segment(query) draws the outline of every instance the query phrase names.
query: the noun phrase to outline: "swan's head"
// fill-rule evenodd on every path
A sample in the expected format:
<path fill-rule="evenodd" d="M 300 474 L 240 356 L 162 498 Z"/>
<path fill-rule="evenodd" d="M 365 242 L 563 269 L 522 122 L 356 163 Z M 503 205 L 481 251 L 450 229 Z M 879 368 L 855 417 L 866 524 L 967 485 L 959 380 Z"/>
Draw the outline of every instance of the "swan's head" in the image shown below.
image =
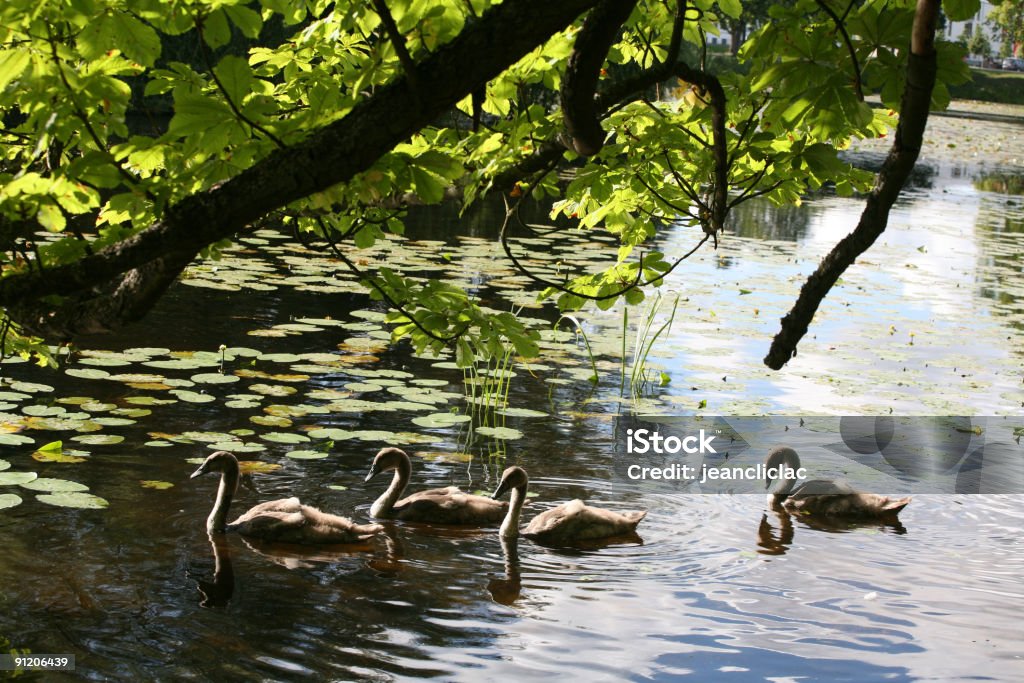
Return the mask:
<path fill-rule="evenodd" d="M 800 461 L 798 455 L 794 449 L 786 446 L 777 446 L 768 453 L 765 463 L 765 471 L 766 491 L 771 485 L 773 479 L 768 476 L 768 471 L 772 468 L 777 468 L 783 465 L 787 466 L 793 470 L 800 469 Z"/>
<path fill-rule="evenodd" d="M 233 467 L 237 472 L 238 466 L 238 461 L 234 455 L 226 451 L 217 451 L 209 456 L 191 475 L 190 478 L 196 478 L 210 472 L 225 472 Z"/>
<path fill-rule="evenodd" d="M 403 450 L 392 447 L 387 447 L 380 450 L 376 455 L 369 471 L 364 481 L 369 481 L 380 473 L 409 466 L 409 457 Z"/>
<path fill-rule="evenodd" d="M 526 472 L 523 468 L 516 466 L 508 467 L 503 473 L 499 484 L 491 497 L 495 499 L 499 498 L 509 491 L 518 488 L 525 488 L 528 484 L 528 476 Z"/>

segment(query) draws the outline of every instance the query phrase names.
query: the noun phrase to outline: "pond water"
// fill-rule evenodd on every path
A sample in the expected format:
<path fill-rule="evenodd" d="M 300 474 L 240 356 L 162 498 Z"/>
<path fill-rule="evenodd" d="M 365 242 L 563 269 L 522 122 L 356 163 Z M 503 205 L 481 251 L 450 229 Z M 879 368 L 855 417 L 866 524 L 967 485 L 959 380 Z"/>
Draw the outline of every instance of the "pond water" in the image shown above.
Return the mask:
<path fill-rule="evenodd" d="M 595 680 L 667 680 L 691 674 L 698 680 L 1019 680 L 1024 661 L 1019 615 L 1024 607 L 1024 510 L 1021 495 L 918 495 L 896 523 L 825 527 L 767 511 L 763 496 L 663 494 L 622 487 L 612 480 L 613 432 L 622 416 L 644 413 L 730 415 L 1022 415 L 1024 198 L 1009 193 L 1019 167 L 985 168 L 935 160 L 901 201 L 884 236 L 829 295 L 795 361 L 777 374 L 760 362 L 799 286 L 823 254 L 857 221 L 859 202 L 823 195 L 789 211 L 752 203 L 739 212 L 719 251 L 702 250 L 670 279 L 653 329 L 667 320 L 678 295 L 675 320 L 650 353 L 649 382 L 636 398 L 620 393 L 623 309 L 578 316 L 596 358 L 598 385 L 582 338 L 548 306 L 538 307 L 524 277 L 507 266 L 492 239 L 499 217 L 485 209 L 458 226 L 446 211 L 422 212 L 407 239 L 393 240 L 359 255 L 366 267 L 385 260 L 407 273 L 464 283 L 495 309 L 521 305 L 544 335 L 540 359 L 512 367 L 508 412 L 477 416 L 475 432 L 450 414 L 465 410 L 463 376 L 449 358 L 415 358 L 404 346 L 388 349 L 381 309 L 329 254 L 310 252 L 267 230 L 246 237 L 219 262 L 196 264 L 144 322 L 114 337 L 80 340 L 80 353 L 58 372 L 5 362 L 0 422 L 0 535 L 0 645 L 77 656 L 77 672 L 45 678 L 248 680 L 441 678 L 445 680 L 577 676 Z M 237 536 L 209 539 L 203 527 L 217 483 L 210 477 L 188 480 L 197 460 L 222 447 L 253 463 L 256 491 L 241 489 L 236 508 L 287 495 L 364 521 L 383 481 L 362 482 L 374 452 L 388 442 L 414 454 L 413 490 L 448 484 L 489 492 L 507 464 L 520 464 L 531 473 L 532 510 L 577 497 L 617 509 L 648 509 L 637 542 L 600 548 L 550 549 L 525 541 L 503 547 L 494 529 L 459 530 L 389 523 L 387 541 L 317 550 L 250 545 Z M 516 247 L 541 274 L 608 258 L 575 232 L 555 237 L 519 239 Z M 662 245 L 669 255 L 689 249 L 692 231 L 668 232 Z M 646 303 L 628 314 L 626 356 L 630 359 Z"/>

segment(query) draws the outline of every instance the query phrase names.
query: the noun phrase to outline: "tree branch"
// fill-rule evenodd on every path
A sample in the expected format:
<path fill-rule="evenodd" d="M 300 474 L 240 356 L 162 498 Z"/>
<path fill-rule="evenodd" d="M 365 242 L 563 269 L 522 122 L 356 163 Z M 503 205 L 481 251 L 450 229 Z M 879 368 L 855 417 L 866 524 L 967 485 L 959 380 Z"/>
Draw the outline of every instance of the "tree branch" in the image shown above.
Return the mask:
<path fill-rule="evenodd" d="M 593 156 L 600 151 L 604 143 L 605 132 L 600 124 L 599 115 L 600 110 L 595 98 L 601 67 L 609 50 L 619 34 L 622 25 L 628 18 L 638 0 L 603 0 L 588 15 L 576 37 L 574 49 L 568 60 L 561 90 L 561 102 L 566 128 L 574 150 L 582 156 Z"/>
<path fill-rule="evenodd" d="M 906 85 L 902 97 L 899 121 L 892 146 L 855 229 L 835 246 L 805 283 L 794 306 L 781 322 L 781 328 L 763 362 L 773 369 L 781 369 L 796 353 L 796 347 L 806 332 L 821 302 L 847 268 L 874 243 L 886 228 L 890 210 L 912 170 L 920 152 L 937 70 L 937 62 L 934 44 L 936 21 L 940 5 L 939 0 L 918 0 L 913 25 L 910 53 L 908 57 Z"/>

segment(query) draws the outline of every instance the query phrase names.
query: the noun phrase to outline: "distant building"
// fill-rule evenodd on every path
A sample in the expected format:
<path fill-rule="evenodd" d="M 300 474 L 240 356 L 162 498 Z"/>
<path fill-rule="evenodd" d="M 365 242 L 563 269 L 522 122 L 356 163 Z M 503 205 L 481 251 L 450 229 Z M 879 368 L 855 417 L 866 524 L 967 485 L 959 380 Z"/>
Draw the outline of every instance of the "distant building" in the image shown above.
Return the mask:
<path fill-rule="evenodd" d="M 988 21 L 990 14 L 995 7 L 986 0 L 981 0 L 979 12 L 973 17 L 965 21 L 946 21 L 944 38 L 951 41 L 955 41 L 973 35 L 974 31 L 981 30 L 985 32 L 993 49 L 997 54 L 1003 41 L 999 28 Z"/>

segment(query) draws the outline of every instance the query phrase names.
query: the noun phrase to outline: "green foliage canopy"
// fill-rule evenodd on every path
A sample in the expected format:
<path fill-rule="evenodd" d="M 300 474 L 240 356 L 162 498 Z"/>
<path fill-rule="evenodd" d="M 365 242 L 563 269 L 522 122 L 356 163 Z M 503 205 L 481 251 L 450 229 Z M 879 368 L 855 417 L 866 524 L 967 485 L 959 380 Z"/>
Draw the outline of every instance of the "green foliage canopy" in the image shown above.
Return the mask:
<path fill-rule="evenodd" d="M 45 346 L 22 333 L 73 335 L 138 317 L 197 251 L 215 255 L 218 242 L 267 218 L 311 239 L 324 240 L 355 270 L 354 253 L 389 232 L 401 233 L 406 206 L 458 197 L 467 203 L 493 192 L 554 198 L 554 214 L 582 228 L 605 230 L 619 238 L 618 264 L 598 273 L 580 273 L 546 288 L 564 310 L 644 299 L 643 286 L 657 287 L 684 256 L 639 250 L 669 222 L 692 227 L 695 247 L 717 237 L 728 208 L 756 196 L 788 204 L 829 182 L 843 195 L 869 190 L 875 178 L 838 158 L 851 139 L 888 135 L 903 93 L 915 3 L 910 0 L 798 0 L 770 8 L 771 20 L 754 32 L 739 52 L 742 70 L 716 72 L 704 64 L 707 37 L 744 11 L 740 0 L 629 1 L 631 12 L 603 49 L 581 45 L 602 22 L 600 13 L 623 2 L 509 0 L 496 6 L 488 0 L 377 0 L 373 3 L 318 0 L 75 0 L 69 2 L 7 0 L 0 9 L 0 292 L 5 352 L 45 353 Z M 500 355 L 508 343 L 521 355 L 536 355 L 535 338 L 511 315 L 485 312 L 465 291 L 440 282 L 420 283 L 384 267 L 363 277 L 393 306 L 394 338 L 409 337 L 416 349 L 456 344 L 460 363 Z M 605 136 L 586 157 L 567 138 L 568 96 L 593 66 L 593 88 L 583 98 Z M 967 78 L 958 46 L 937 43 L 939 73 L 931 104 L 942 108 L 949 100 L 945 85 Z M 96 321 L 96 302 L 130 296 L 135 306 L 112 305 L 123 319 Z M 953 19 L 976 12 L 977 0 L 947 0 L 944 11 Z M 677 96 L 656 101 L 651 88 L 668 80 L 678 85 Z M 140 125 L 139 115 L 168 105 L 170 118 Z M 574 180 L 560 184 L 558 169 L 574 166 Z M 197 228 L 185 218 L 218 216 Z M 875 94 L 883 106 L 873 108 L 863 98 Z"/>

